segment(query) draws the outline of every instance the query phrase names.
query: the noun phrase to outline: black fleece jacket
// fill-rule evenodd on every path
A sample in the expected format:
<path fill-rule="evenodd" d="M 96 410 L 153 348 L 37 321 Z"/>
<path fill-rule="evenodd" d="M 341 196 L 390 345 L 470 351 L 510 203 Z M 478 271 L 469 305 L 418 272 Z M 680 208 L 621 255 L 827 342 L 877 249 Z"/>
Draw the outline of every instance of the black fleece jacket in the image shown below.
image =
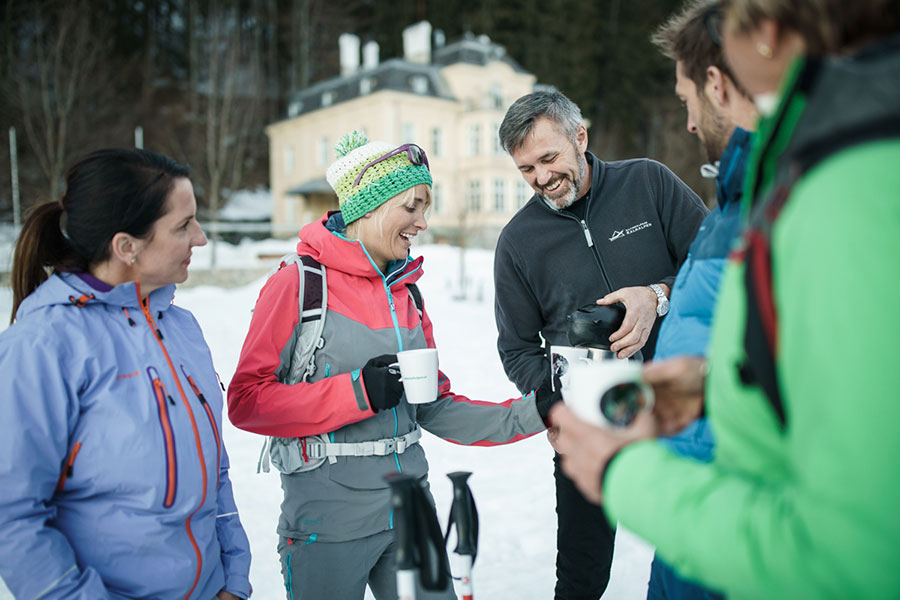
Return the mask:
<path fill-rule="evenodd" d="M 660 282 L 671 285 L 701 222 L 708 211 L 695 193 L 665 166 L 648 158 L 603 163 L 588 151 L 585 156 L 592 168 L 592 185 L 585 201 L 586 218 L 582 221 L 567 211 L 554 211 L 535 194 L 505 227 L 499 238 L 494 260 L 495 296 L 495 316 L 499 332 L 498 349 L 507 375 L 523 393 L 538 388 L 549 373 L 549 366 L 542 343 L 568 345 L 566 334 L 566 316 L 581 306 L 592 302 L 617 289 Z M 642 352 L 645 360 L 652 357 L 660 321 L 658 319 Z"/>

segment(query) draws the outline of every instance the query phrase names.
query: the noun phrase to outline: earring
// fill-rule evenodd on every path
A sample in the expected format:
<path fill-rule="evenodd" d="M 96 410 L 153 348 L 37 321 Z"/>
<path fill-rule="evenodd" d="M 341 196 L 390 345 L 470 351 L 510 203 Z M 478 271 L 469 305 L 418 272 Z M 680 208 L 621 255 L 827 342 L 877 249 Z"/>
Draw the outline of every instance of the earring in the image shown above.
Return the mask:
<path fill-rule="evenodd" d="M 773 58 L 773 54 L 772 50 L 770 46 L 763 42 L 759 42 L 756 47 L 758 53 L 762 56 L 767 59 Z"/>
<path fill-rule="evenodd" d="M 136 262 L 136 256 L 132 256 L 130 262 L 133 266 Z"/>

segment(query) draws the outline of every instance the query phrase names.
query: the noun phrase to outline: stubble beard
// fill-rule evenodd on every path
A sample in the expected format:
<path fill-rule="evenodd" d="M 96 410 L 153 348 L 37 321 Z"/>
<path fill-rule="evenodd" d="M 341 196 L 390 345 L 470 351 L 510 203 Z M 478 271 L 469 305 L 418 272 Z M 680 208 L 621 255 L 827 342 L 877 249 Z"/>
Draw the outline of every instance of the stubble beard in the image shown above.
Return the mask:
<path fill-rule="evenodd" d="M 730 139 L 732 128 L 728 126 L 724 119 L 713 107 L 711 103 L 705 98 L 701 96 L 702 123 L 698 123 L 698 129 L 703 132 L 702 141 L 709 163 L 713 164 L 720 159 Z"/>
<path fill-rule="evenodd" d="M 587 163 L 583 154 L 579 152 L 573 145 L 578 166 L 578 173 L 574 181 L 567 175 L 562 176 L 563 181 L 562 186 L 568 184 L 568 188 L 562 196 L 554 199 L 543 193 L 539 194 L 546 204 L 557 210 L 562 210 L 567 208 L 573 204 L 578 198 L 578 191 L 581 189 L 587 169 Z"/>

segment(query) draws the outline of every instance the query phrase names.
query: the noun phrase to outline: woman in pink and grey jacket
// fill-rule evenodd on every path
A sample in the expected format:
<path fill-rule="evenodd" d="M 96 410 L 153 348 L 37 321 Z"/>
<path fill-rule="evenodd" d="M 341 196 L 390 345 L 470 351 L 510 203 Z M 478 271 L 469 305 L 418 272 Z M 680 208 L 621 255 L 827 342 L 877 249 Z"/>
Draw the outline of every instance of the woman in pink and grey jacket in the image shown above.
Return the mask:
<path fill-rule="evenodd" d="M 325 267 L 327 283 L 326 317 L 312 376 L 294 385 L 285 383 L 294 346 L 304 325 L 298 316 L 299 269 L 283 267 L 268 280 L 259 296 L 237 369 L 228 390 L 229 418 L 241 429 L 280 438 L 297 452 L 296 469 L 280 464 L 284 499 L 278 527 L 281 564 L 289 599 L 362 600 L 367 583 L 377 600 L 396 599 L 394 525 L 386 474 L 402 472 L 425 481 L 428 468 L 424 451 L 418 443 L 419 426 L 455 443 L 486 446 L 513 442 L 545 429 L 543 418 L 555 396 L 546 385 L 536 392 L 500 403 L 477 401 L 453 393 L 447 375 L 438 372 L 438 399 L 426 404 L 408 404 L 398 377 L 390 368 L 398 351 L 435 346 L 430 318 L 423 306 L 421 315 L 407 286 L 422 277 L 422 258 L 409 257 L 410 241 L 427 226 L 424 214 L 430 203 L 431 177 L 424 151 L 411 143 L 401 146 L 369 141 L 355 132 L 343 138 L 337 149 L 340 158 L 327 170 L 327 178 L 340 200 L 340 210 L 302 228 L 296 253 L 312 258 Z M 420 593 L 419 598 L 454 598 L 450 589 L 445 593 Z"/>
<path fill-rule="evenodd" d="M 14 322 L 0 337 L 0 575 L 17 598 L 65 599 L 142 598 L 199 600 L 249 598 L 249 546 L 235 507 L 221 433 L 222 394 L 207 345 L 193 315 L 172 304 L 175 284 L 186 280 L 192 247 L 207 243 L 195 217 L 196 203 L 186 168 L 160 154 L 134 149 L 109 149 L 91 153 L 68 170 L 66 193 L 60 201 L 39 204 L 27 219 L 17 243 L 13 268 Z"/>

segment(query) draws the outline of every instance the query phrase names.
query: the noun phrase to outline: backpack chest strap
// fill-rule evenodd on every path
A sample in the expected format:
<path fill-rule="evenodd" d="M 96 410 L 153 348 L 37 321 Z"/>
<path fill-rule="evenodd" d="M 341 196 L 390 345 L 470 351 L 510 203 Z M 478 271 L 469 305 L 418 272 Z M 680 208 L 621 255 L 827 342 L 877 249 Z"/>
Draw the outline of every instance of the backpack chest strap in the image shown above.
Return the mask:
<path fill-rule="evenodd" d="M 417 424 L 414 429 L 403 436 L 370 441 L 351 443 L 334 443 L 311 439 L 307 441 L 306 450 L 310 460 L 329 457 L 352 456 L 384 456 L 395 453 L 402 454 L 411 446 L 418 443 L 421 437 L 421 429 Z"/>

